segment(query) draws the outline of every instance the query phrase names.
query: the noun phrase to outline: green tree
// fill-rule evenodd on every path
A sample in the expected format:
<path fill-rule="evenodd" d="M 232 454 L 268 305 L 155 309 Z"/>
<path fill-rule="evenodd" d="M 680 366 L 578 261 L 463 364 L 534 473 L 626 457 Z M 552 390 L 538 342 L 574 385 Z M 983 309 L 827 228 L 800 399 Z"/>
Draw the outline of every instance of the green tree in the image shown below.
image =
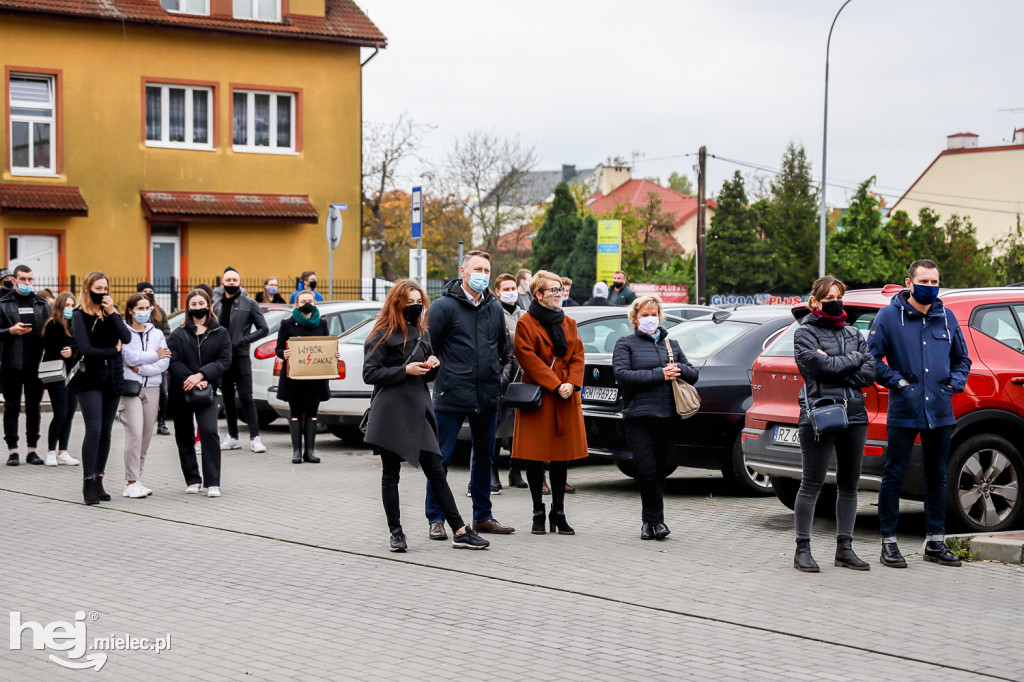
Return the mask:
<path fill-rule="evenodd" d="M 565 267 L 565 271 L 558 274 L 568 277 L 573 280 L 574 299 L 589 298 L 591 292 L 596 279 L 597 259 L 597 220 L 595 216 L 588 214 L 583 219 L 582 227 L 576 236 Z"/>
<path fill-rule="evenodd" d="M 852 289 L 885 284 L 893 270 L 890 260 L 894 244 L 892 234 L 883 226 L 877 198 L 868 191 L 875 180 L 873 176 L 859 186 L 849 207 L 840 219 L 838 231 L 829 236 L 827 241 L 828 271 L 842 280 Z"/>
<path fill-rule="evenodd" d="M 993 266 L 997 284 L 1002 285 L 1024 282 L 1024 225 L 1022 225 L 1022 218 L 1019 213 L 1016 218 L 1016 226 L 1004 237 L 994 242 L 992 250 L 998 254 L 993 262 Z"/>
<path fill-rule="evenodd" d="M 669 175 L 668 182 L 668 187 L 672 190 L 691 197 L 695 194 L 693 186 L 689 178 L 686 174 L 680 174 L 674 171 Z"/>
<path fill-rule="evenodd" d="M 718 197 L 718 208 L 712 219 L 707 235 L 707 280 L 709 292 L 746 294 L 764 291 L 772 282 L 773 258 L 759 228 L 755 211 L 749 206 L 741 173 L 737 170 L 732 179 L 725 181 Z"/>
<path fill-rule="evenodd" d="M 577 212 L 577 207 L 568 184 L 561 181 L 555 188 L 553 201 L 546 211 L 543 223 L 537 232 L 532 245 L 532 254 L 534 270 L 546 269 L 561 275 L 566 271 L 572 250 L 566 246 L 574 244 L 583 226 L 583 220 Z"/>
<path fill-rule="evenodd" d="M 810 166 L 803 148 L 791 142 L 783 155 L 781 171 L 770 184 L 771 194 L 763 218 L 763 229 L 774 253 L 777 269 L 773 282 L 786 292 L 803 292 L 817 278 L 818 268 L 819 232 L 818 192 L 813 185 Z"/>
<path fill-rule="evenodd" d="M 906 267 L 916 259 L 929 258 L 938 264 L 941 272 L 943 285 L 958 287 L 989 286 L 999 280 L 992 261 L 992 247 L 979 247 L 976 230 L 968 218 L 953 214 L 945 222 L 940 224 L 941 216 L 929 207 L 923 207 L 918 214 L 918 222 L 916 226 L 905 212 L 897 212 L 886 226 L 893 239 L 891 266 L 891 281 L 902 282 L 906 275 Z"/>
<path fill-rule="evenodd" d="M 634 209 L 635 220 L 635 231 L 631 231 L 631 238 L 628 243 L 624 243 L 623 249 L 633 251 L 640 265 L 640 272 L 631 272 L 631 277 L 648 276 L 650 272 L 662 269 L 670 263 L 674 255 L 679 249 L 671 234 L 674 221 L 674 215 L 663 210 L 661 198 L 654 192 L 649 192 L 645 203 Z"/>

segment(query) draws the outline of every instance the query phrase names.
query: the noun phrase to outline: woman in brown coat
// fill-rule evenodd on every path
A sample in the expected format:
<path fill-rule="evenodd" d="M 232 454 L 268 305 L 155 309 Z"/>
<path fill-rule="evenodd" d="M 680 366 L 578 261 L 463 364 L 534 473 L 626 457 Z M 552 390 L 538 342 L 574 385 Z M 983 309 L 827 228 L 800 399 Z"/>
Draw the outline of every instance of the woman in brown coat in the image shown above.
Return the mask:
<path fill-rule="evenodd" d="M 532 534 L 545 534 L 545 507 L 542 501 L 545 461 L 550 463 L 552 501 L 549 519 L 552 532 L 572 535 L 574 531 L 567 522 L 564 511 L 564 500 L 568 461 L 587 457 L 587 447 L 580 393 L 583 383 L 585 361 L 583 344 L 578 335 L 576 322 L 564 314 L 561 304 L 563 290 L 559 276 L 540 270 L 530 282 L 530 292 L 533 299 L 526 314 L 519 319 L 515 335 L 515 355 L 523 371 L 522 382 L 539 384 L 543 388 L 541 408 L 530 411 L 517 410 L 516 415 L 512 457 L 524 460 L 533 504 Z"/>

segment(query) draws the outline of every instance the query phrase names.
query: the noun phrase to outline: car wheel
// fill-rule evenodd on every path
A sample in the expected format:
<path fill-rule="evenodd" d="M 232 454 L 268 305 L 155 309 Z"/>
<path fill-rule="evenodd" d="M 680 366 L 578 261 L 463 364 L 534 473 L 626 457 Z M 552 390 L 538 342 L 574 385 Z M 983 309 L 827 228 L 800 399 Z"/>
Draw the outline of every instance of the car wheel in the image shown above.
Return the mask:
<path fill-rule="evenodd" d="M 279 415 L 272 410 L 257 411 L 257 420 L 259 428 L 265 428 L 275 421 Z"/>
<path fill-rule="evenodd" d="M 796 495 L 799 489 L 800 482 L 792 479 L 783 479 L 777 478 L 773 480 L 773 492 L 782 504 L 791 510 L 795 508 Z"/>
<path fill-rule="evenodd" d="M 363 434 L 357 426 L 335 424 L 328 427 L 332 434 L 343 441 L 347 445 L 358 447 L 365 445 L 363 438 Z"/>
<path fill-rule="evenodd" d="M 795 509 L 795 504 L 800 485 L 800 480 L 776 478 L 771 482 L 774 493 L 781 503 L 791 510 Z M 815 510 L 815 516 L 822 518 L 834 518 L 837 495 L 837 486 L 825 484 L 819 494 Z"/>
<path fill-rule="evenodd" d="M 1024 499 L 1020 494 L 1020 485 L 1024 475 L 1024 462 L 1018 449 L 1005 439 L 996 435 L 985 434 L 971 437 L 957 447 L 949 463 L 947 479 L 947 514 L 953 526 L 971 532 L 990 532 L 1012 528 L 1021 515 Z"/>
<path fill-rule="evenodd" d="M 773 494 L 772 479 L 766 475 L 757 472 L 747 466 L 741 444 L 741 435 L 737 435 L 729 461 L 724 464 L 722 470 L 723 477 L 741 494 L 753 496 L 769 496 Z"/>
<path fill-rule="evenodd" d="M 615 459 L 614 462 L 619 471 L 630 478 L 635 478 L 635 469 L 632 460 Z"/>

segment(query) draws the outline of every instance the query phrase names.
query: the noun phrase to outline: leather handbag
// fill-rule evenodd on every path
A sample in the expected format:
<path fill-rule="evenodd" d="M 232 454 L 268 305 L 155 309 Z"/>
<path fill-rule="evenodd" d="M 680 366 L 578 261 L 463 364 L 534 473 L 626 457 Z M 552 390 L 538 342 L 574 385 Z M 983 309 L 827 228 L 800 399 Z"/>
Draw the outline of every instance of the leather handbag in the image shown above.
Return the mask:
<path fill-rule="evenodd" d="M 371 397 L 370 405 L 364 412 L 358 427 L 361 433 L 365 435 L 368 427 L 368 423 L 373 404 L 376 398 L 379 393 L 379 389 L 375 389 Z M 407 365 L 420 346 L 422 341 L 422 335 L 417 340 L 411 352 L 407 355 L 403 361 L 402 366 Z"/>
<path fill-rule="evenodd" d="M 38 373 L 39 380 L 44 384 L 54 383 L 60 381 L 65 381 L 67 377 L 66 365 L 64 359 L 57 359 L 55 360 L 40 362 Z"/>
<path fill-rule="evenodd" d="M 213 404 L 214 396 L 214 391 L 212 383 L 208 383 L 204 389 L 194 388 L 184 393 L 185 403 L 193 408 L 203 408 Z"/>
<path fill-rule="evenodd" d="M 124 380 L 121 396 L 126 397 L 136 397 L 141 394 L 142 384 L 141 382 L 130 380 Z"/>
<path fill-rule="evenodd" d="M 808 418 L 817 439 L 822 435 L 842 430 L 848 426 L 848 419 L 845 399 L 840 401 L 836 398 L 824 397 L 815 400 L 808 409 Z"/>
<path fill-rule="evenodd" d="M 687 383 L 680 378 L 678 378 L 672 382 L 672 391 L 677 414 L 684 419 L 691 417 L 699 411 L 700 405 L 700 397 L 697 391 L 692 385 Z M 669 363 L 675 363 L 674 354 L 669 340 L 666 337 L 665 342 L 668 353 Z"/>
<path fill-rule="evenodd" d="M 500 401 L 503 407 L 525 411 L 531 411 L 540 408 L 543 398 L 543 388 L 538 384 L 512 381 L 507 387 Z M 521 379 L 522 368 L 520 366 L 519 375 Z M 553 369 L 554 359 L 549 367 Z"/>

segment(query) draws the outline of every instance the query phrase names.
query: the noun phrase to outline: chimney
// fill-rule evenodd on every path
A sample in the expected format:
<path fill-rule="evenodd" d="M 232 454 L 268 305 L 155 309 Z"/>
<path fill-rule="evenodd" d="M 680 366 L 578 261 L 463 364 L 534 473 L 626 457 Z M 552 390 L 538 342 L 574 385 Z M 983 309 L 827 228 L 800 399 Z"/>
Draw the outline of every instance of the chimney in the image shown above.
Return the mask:
<path fill-rule="evenodd" d="M 978 135 L 968 132 L 957 133 L 947 136 L 947 150 L 972 149 L 978 147 Z"/>
<path fill-rule="evenodd" d="M 1013 145 L 1019 145 L 1024 144 L 1024 128 L 1019 128 L 1014 131 L 1013 140 Z"/>
<path fill-rule="evenodd" d="M 601 169 L 601 195 L 607 195 L 614 191 L 619 187 L 631 179 L 631 167 L 627 166 L 603 166 Z"/>
<path fill-rule="evenodd" d="M 577 176 L 576 169 L 576 165 L 562 164 L 562 172 L 561 177 L 563 182 L 569 182 Z"/>

